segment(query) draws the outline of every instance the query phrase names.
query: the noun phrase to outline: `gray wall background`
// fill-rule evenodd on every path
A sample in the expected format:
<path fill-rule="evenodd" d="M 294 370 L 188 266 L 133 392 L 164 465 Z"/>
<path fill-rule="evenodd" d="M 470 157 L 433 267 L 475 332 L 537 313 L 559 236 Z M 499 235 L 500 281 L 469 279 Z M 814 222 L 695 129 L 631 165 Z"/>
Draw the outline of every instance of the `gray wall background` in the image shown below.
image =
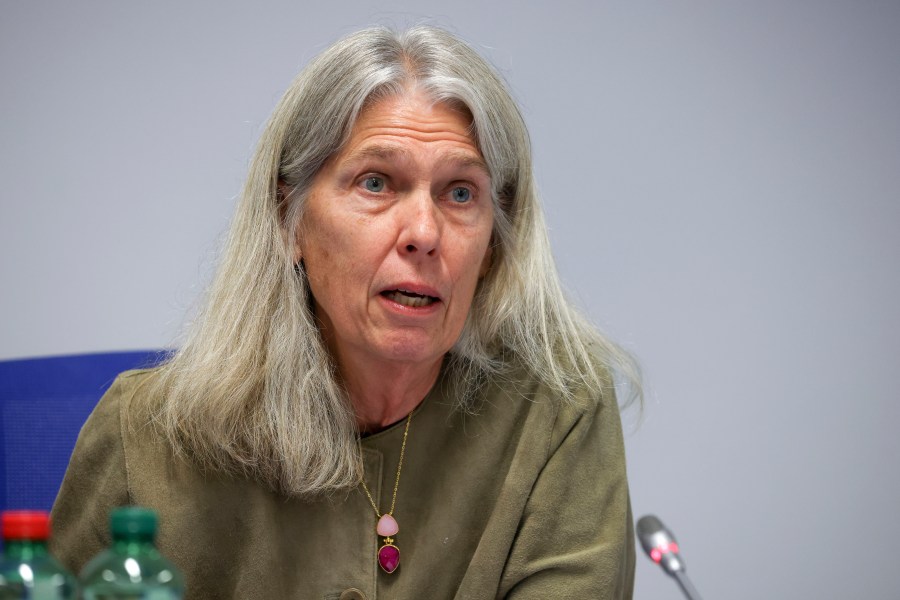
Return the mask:
<path fill-rule="evenodd" d="M 338 36 L 370 23 L 404 25 L 423 20 L 447 26 L 477 46 L 506 76 L 531 126 L 538 174 L 563 280 L 595 322 L 641 357 L 649 390 L 642 426 L 633 411 L 625 415 L 634 513 L 657 512 L 679 536 L 690 573 L 706 599 L 900 597 L 895 541 L 900 538 L 900 448 L 895 378 L 900 370 L 900 235 L 900 5 L 896 2 L 661 2 L 445 3 L 434 0 L 366 2 L 60 2 L 0 2 L 0 265 L 0 358 L 168 345 L 207 281 L 258 133 L 281 93 L 301 66 Z M 639 555 L 636 598 L 679 598 L 675 584 Z"/>

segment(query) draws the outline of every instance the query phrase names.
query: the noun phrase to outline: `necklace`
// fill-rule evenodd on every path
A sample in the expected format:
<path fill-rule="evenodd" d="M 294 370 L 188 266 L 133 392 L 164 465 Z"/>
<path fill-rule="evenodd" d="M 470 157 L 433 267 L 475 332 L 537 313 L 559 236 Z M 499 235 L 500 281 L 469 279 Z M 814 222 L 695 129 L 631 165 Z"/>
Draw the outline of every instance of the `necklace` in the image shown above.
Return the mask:
<path fill-rule="evenodd" d="M 381 514 L 363 478 L 361 483 L 370 503 L 379 519 L 376 528 L 377 535 L 384 537 L 384 541 L 377 553 L 377 560 L 380 567 L 387 573 L 392 573 L 398 568 L 400 560 L 400 551 L 394 544 L 393 536 L 398 533 L 399 527 L 393 516 L 405 450 L 406 443 L 412 415 L 411 411 L 407 418 L 395 480 L 390 509 L 387 513 Z"/>

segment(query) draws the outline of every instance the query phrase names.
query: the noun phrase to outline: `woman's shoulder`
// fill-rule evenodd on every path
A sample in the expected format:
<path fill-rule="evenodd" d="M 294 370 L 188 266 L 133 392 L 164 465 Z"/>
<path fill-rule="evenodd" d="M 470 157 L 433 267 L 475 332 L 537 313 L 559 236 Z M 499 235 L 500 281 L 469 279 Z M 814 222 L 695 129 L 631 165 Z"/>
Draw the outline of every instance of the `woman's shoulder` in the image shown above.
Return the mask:
<path fill-rule="evenodd" d="M 599 358 L 595 358 L 592 365 L 596 376 L 589 381 L 579 380 L 574 377 L 567 382 L 567 387 L 563 390 L 549 378 L 542 376 L 518 361 L 510 361 L 506 369 L 492 378 L 485 390 L 484 401 L 486 405 L 505 405 L 514 412 L 519 413 L 519 418 L 526 418 L 530 425 L 545 431 L 550 436 L 549 447 L 554 448 L 576 428 L 598 428 L 613 431 L 621 428 L 616 380 L 611 366 Z"/>
<path fill-rule="evenodd" d="M 594 355 L 588 368 L 578 371 L 571 369 L 555 373 L 539 373 L 517 358 L 507 360 L 503 369 L 490 378 L 492 391 L 523 397 L 533 402 L 548 403 L 575 415 L 594 411 L 603 406 L 617 406 L 617 385 L 613 366 L 599 356 Z M 591 376 L 584 377 L 585 371 Z"/>
<path fill-rule="evenodd" d="M 116 447 L 120 453 L 135 431 L 152 422 L 153 408 L 158 406 L 160 401 L 155 387 L 152 383 L 156 374 L 157 368 L 125 371 L 119 374 L 95 406 L 81 430 L 78 440 L 78 447 L 100 449 L 99 455 Z"/>
<path fill-rule="evenodd" d="M 155 367 L 129 370 L 121 373 L 116 377 L 109 391 L 121 397 L 132 397 L 136 393 L 149 391 L 147 384 L 153 381 L 160 371 L 161 367 Z"/>
<path fill-rule="evenodd" d="M 105 408 L 107 410 L 127 411 L 154 406 L 158 406 L 161 401 L 161 395 L 157 385 L 154 385 L 159 374 L 160 367 L 147 368 L 124 371 L 117 376 L 98 404 L 97 409 Z"/>

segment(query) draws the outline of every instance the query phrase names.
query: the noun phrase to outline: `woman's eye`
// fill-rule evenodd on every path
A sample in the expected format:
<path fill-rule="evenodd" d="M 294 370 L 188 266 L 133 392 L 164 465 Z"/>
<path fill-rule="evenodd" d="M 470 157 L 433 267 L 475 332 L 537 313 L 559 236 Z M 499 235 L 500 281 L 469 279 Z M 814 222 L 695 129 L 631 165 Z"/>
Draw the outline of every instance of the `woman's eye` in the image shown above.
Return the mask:
<path fill-rule="evenodd" d="M 367 177 L 364 181 L 364 185 L 367 191 L 374 192 L 382 192 L 385 187 L 385 182 L 383 178 L 375 176 L 370 176 L 372 177 Z"/>
<path fill-rule="evenodd" d="M 454 202 L 461 203 L 468 202 L 471 198 L 471 190 L 465 187 L 454 187 L 451 192 L 451 198 Z"/>

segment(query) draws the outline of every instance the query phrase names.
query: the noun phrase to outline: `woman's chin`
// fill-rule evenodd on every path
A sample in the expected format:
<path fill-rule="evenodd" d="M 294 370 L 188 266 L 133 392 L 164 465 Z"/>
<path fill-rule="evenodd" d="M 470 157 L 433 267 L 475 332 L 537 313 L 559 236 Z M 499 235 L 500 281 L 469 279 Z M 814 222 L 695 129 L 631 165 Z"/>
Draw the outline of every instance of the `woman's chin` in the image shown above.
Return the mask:
<path fill-rule="evenodd" d="M 405 366 L 411 366 L 420 365 L 424 368 L 431 367 L 435 362 L 439 362 L 451 347 L 436 343 L 434 339 L 423 332 L 406 332 L 402 335 L 392 336 L 382 343 L 377 353 L 384 362 L 392 362 L 401 363 Z"/>

